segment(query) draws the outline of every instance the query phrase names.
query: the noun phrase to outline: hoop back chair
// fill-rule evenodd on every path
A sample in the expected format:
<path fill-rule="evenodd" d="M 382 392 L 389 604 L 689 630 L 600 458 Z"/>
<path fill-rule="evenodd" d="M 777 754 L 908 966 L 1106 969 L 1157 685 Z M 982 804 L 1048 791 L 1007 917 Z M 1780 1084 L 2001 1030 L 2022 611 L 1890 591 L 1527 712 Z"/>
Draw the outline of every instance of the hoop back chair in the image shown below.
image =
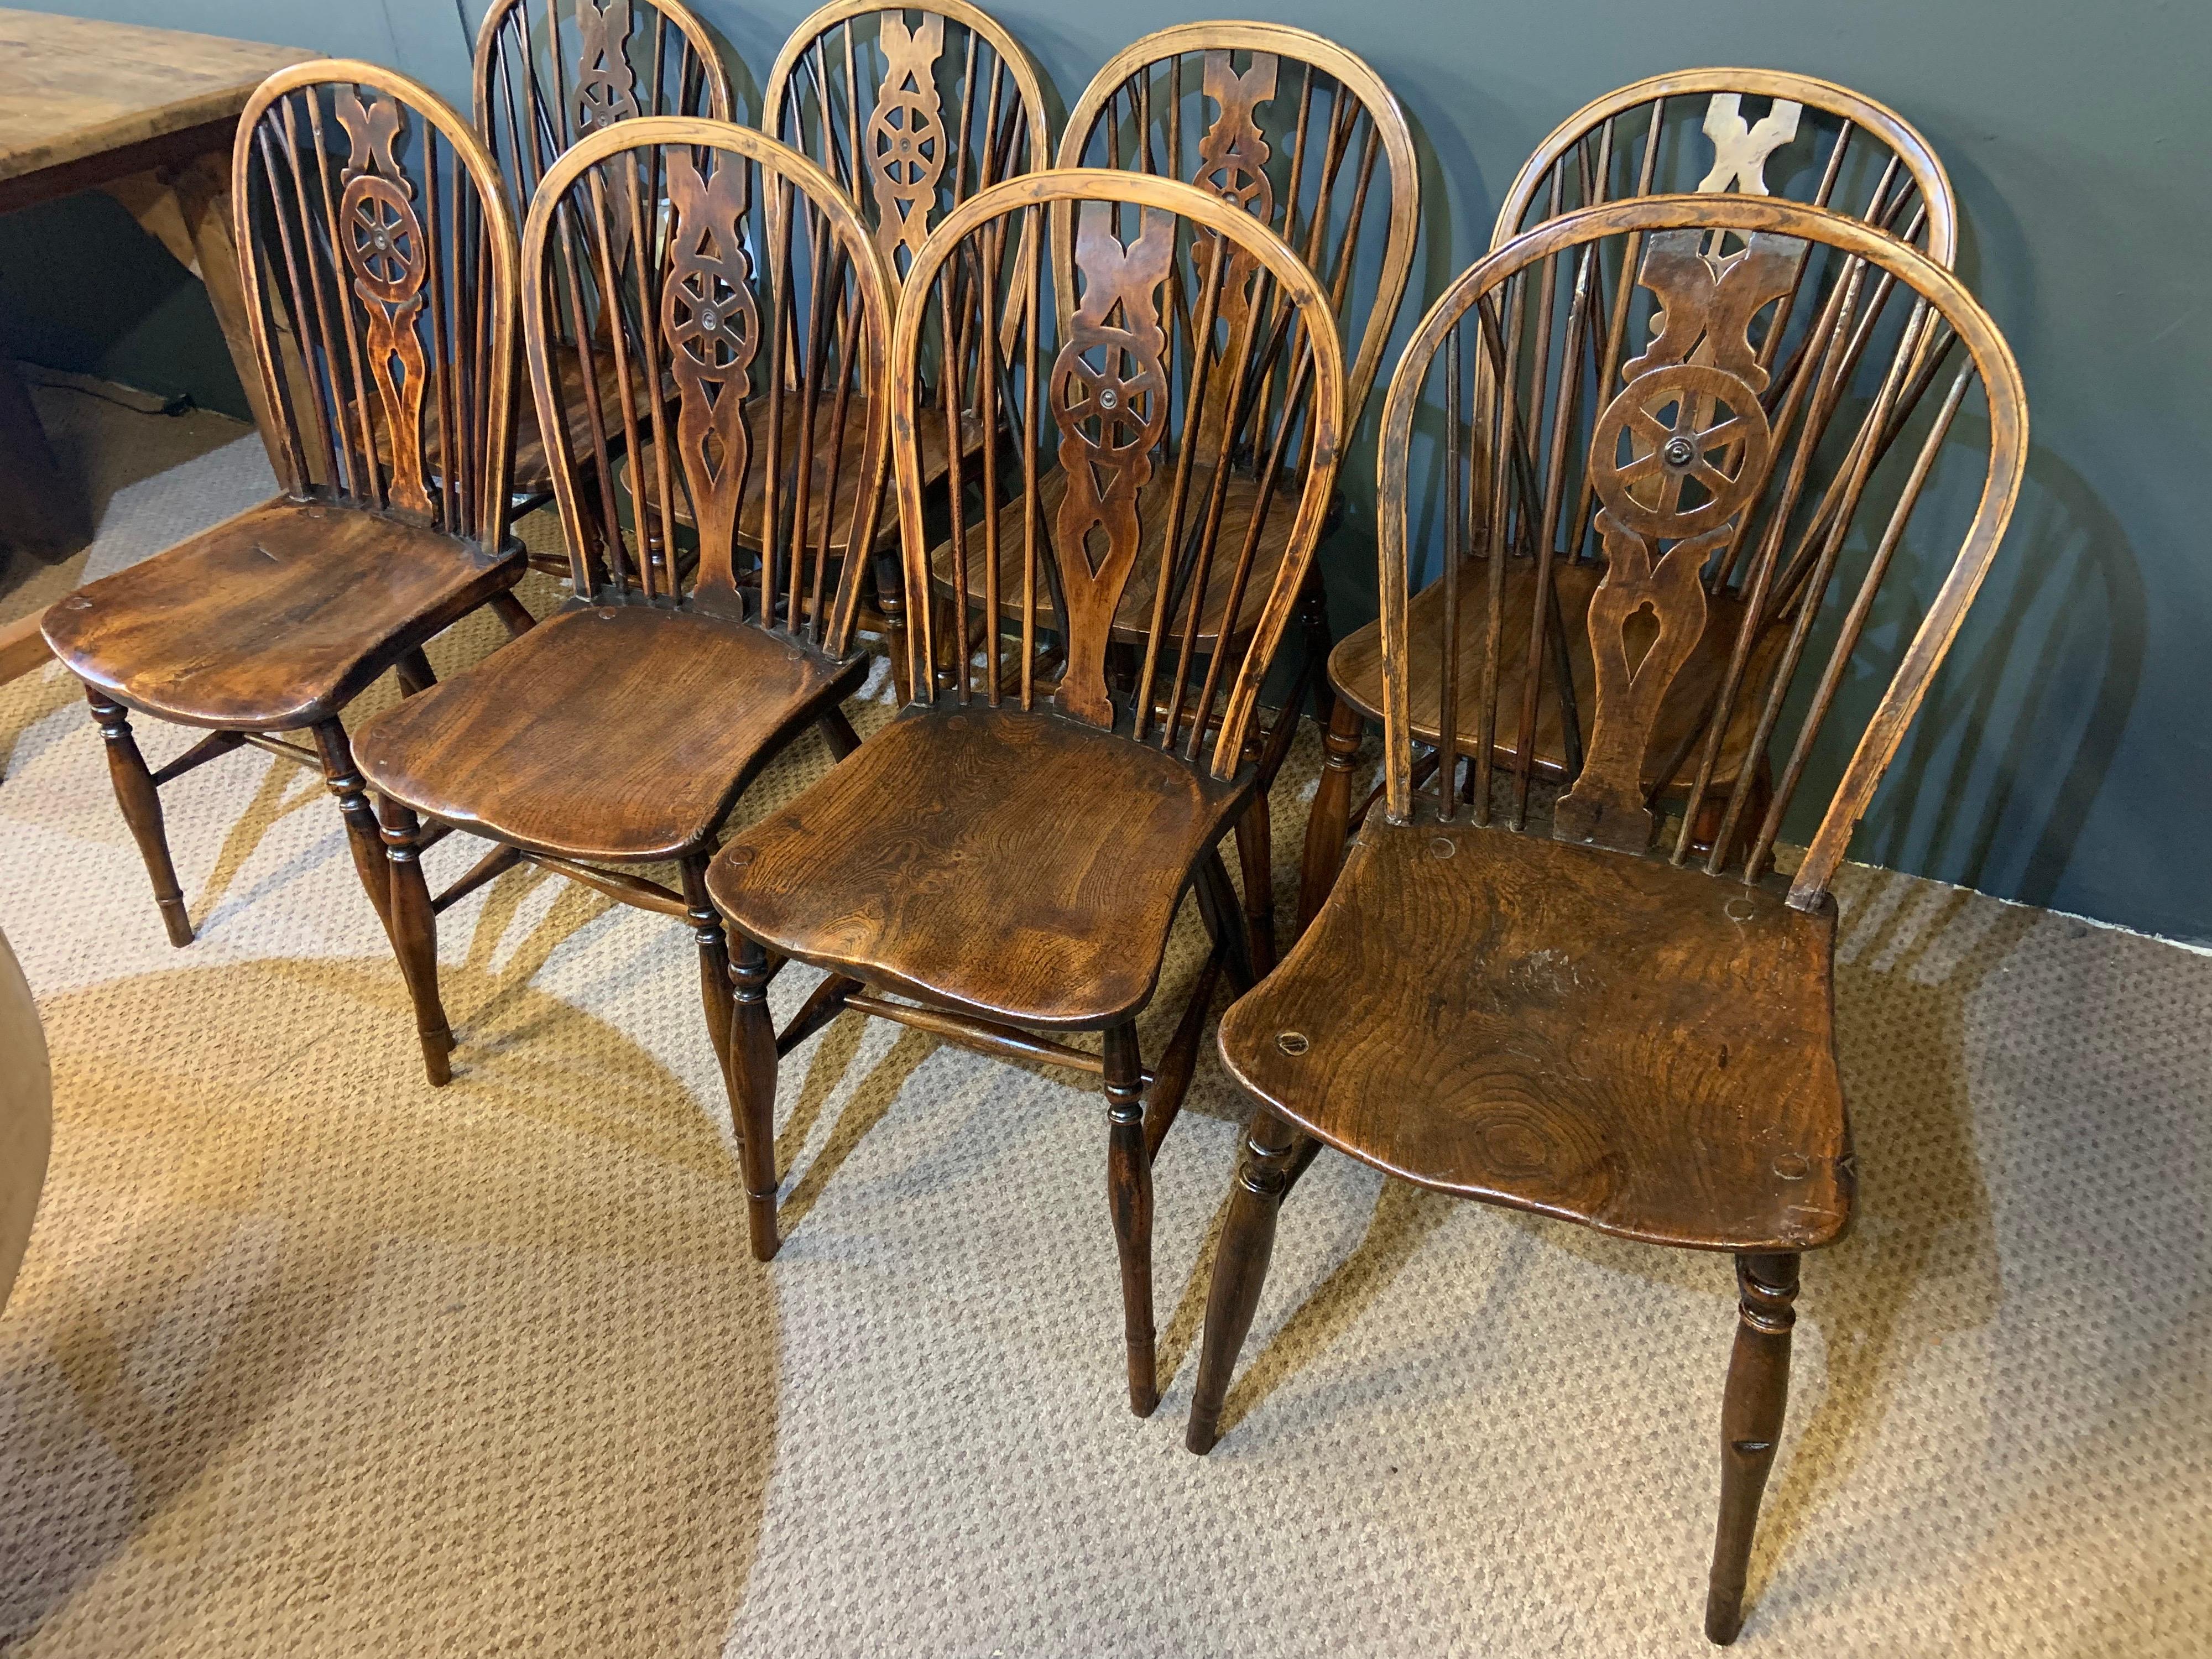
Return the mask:
<path fill-rule="evenodd" d="M 1050 166 L 1049 118 L 1038 72 L 1018 42 L 996 20 L 963 0 L 904 7 L 864 0 L 833 0 L 798 24 L 771 68 L 763 97 L 765 130 L 813 160 L 844 186 L 872 229 L 896 284 L 902 283 L 927 234 L 950 210 L 994 183 Z M 877 605 L 862 620 L 886 639 L 900 697 L 908 693 L 905 590 L 899 567 L 896 520 L 886 520 L 871 572 Z M 925 409 L 918 438 L 934 518 L 950 510 L 940 500 L 949 469 L 947 425 L 934 399 Z M 975 409 L 957 410 L 965 459 L 974 465 L 988 437 Z"/>
<path fill-rule="evenodd" d="M 1191 181 L 1273 228 L 1322 280 L 1348 356 L 1346 422 L 1358 422 L 1409 280 L 1419 216 L 1419 165 L 1405 116 L 1388 87 L 1365 62 L 1322 36 L 1285 26 L 1244 21 L 1183 24 L 1138 40 L 1103 66 L 1076 102 L 1061 138 L 1060 165 L 1102 165 Z M 1299 672 L 1265 748 L 1262 782 L 1271 784 L 1309 696 L 1322 717 L 1331 638 L 1324 588 L 1316 571 L 1300 603 L 1304 650 Z M 1259 971 L 1271 967 L 1274 954 L 1270 819 L 1263 805 L 1237 830 L 1248 926 Z M 1249 266 L 1232 270 L 1220 326 L 1231 342 L 1249 329 L 1271 342 L 1280 319 L 1261 315 L 1242 299 Z M 1240 613 L 1224 610 L 1218 592 L 1201 626 L 1203 637 L 1250 629 L 1271 568 L 1264 565 Z M 1143 627 L 1146 593 L 1132 588 L 1121 622 L 1130 641 Z M 1252 480 L 1234 482 L 1227 508 L 1233 516 L 1249 503 Z M 1217 379 L 1206 420 L 1218 426 L 1230 388 Z"/>
<path fill-rule="evenodd" d="M 341 807 L 358 874 L 380 917 L 387 913 L 387 884 L 374 817 L 340 714 L 372 682 L 393 667 L 410 692 L 432 681 L 422 644 L 487 601 L 516 629 L 530 620 L 509 591 L 525 567 L 507 526 L 516 364 L 514 234 L 496 168 L 459 114 L 415 81 L 365 63 L 325 59 L 284 69 L 263 83 L 242 110 L 232 161 L 241 278 L 283 489 L 281 496 L 62 599 L 44 628 L 53 653 L 86 684 L 118 800 L 141 851 L 173 945 L 193 937 L 165 836 L 158 787 L 245 744 L 321 771 Z M 208 736 L 156 772 L 147 767 L 125 711 L 208 730 Z M 450 467 L 432 453 L 441 433 L 461 434 Z M 306 730 L 313 747 L 276 734 Z"/>
<path fill-rule="evenodd" d="M 1278 972 L 1224 1018 L 1221 1052 L 1256 1105 L 1213 1276 L 1188 1444 L 1207 1450 L 1261 1289 L 1281 1197 L 1322 1143 L 1434 1190 L 1541 1212 L 1637 1240 L 1735 1255 L 1741 1312 L 1723 1413 L 1723 1491 L 1705 1628 L 1717 1643 L 1736 1635 L 1755 1514 L 1781 1427 L 1799 1255 L 1839 1237 L 1852 1213 L 1855 1165 L 1832 1035 L 1832 875 L 1996 553 L 2021 483 L 2028 435 L 2021 383 L 2004 340 L 1972 297 L 1936 262 L 1859 220 L 1747 195 L 1657 197 L 1571 211 L 1505 245 L 1460 278 L 1424 319 L 1390 388 L 1380 467 L 1386 811 L 1363 828 L 1336 888 Z M 1543 550 L 1587 487 L 1604 570 L 1585 612 L 1594 677 L 1576 766 L 1547 780 L 1535 734 L 1569 700 L 1543 593 L 1555 560 L 1508 570 L 1517 539 Z M 1416 573 L 1437 559 L 1452 599 L 1471 586 L 1489 653 L 1479 675 L 1462 676 L 1455 603 L 1425 640 L 1408 624 Z M 1858 732 L 1792 877 L 1776 873 L 1777 848 L 1801 787 L 1834 771 L 1826 749 Z M 1723 738 L 1742 719 L 1787 759 L 1767 792 L 1746 770 L 1716 789 Z M 1718 676 L 1695 670 L 1720 573 L 1741 567 L 1747 583 Z M 1586 332 L 1628 282 L 1630 328 L 1602 382 L 1587 381 Z M 1907 635 L 1893 676 L 1854 672 L 1863 645 Z M 1837 300 L 1807 317 L 1788 301 L 1831 264 Z M 1509 639 L 1516 580 L 1534 583 L 1526 635 Z M 1417 453 L 1432 484 L 1418 521 L 1407 490 Z M 1712 796 L 1722 827 L 1700 854 L 1694 824 Z M 1419 719 L 1424 685 L 1443 687 L 1433 743 Z M 1788 378 L 1770 366 L 1796 349 L 1810 368 Z M 1675 817 L 1663 810 L 1676 774 L 1688 777 Z"/>
<path fill-rule="evenodd" d="M 1259 786 L 1247 744 L 1261 684 L 1291 617 L 1334 484 L 1346 376 L 1326 294 L 1310 271 L 1257 221 L 1191 185 L 1123 172 L 1069 168 L 1024 176 L 977 194 L 948 215 L 910 269 L 892 350 L 891 418 L 906 575 L 919 585 L 939 557 L 927 525 L 918 428 L 927 397 L 955 409 L 973 393 L 988 426 L 1011 433 L 1009 453 L 985 447 L 975 485 L 990 509 L 949 537 L 957 592 L 979 576 L 985 628 L 948 646 L 926 608 L 912 630 L 914 702 L 830 776 L 721 852 L 709 872 L 708 890 L 737 933 L 732 1070 L 749 1133 L 766 1144 L 778 1057 L 846 1008 L 1103 1079 L 1108 1106 L 1108 1188 L 1121 1269 L 1130 1404 L 1142 1415 L 1157 1403 L 1151 1283 L 1151 1159 L 1182 1103 L 1214 985 L 1251 981 L 1233 890 L 1215 848 Z M 1144 1070 L 1134 1020 L 1153 995 L 1173 917 L 1194 890 L 1213 945 L 1155 1073 Z M 1233 271 L 1249 260 L 1256 307 L 1284 307 L 1292 320 L 1279 386 L 1259 372 L 1252 331 L 1227 356 L 1218 321 Z M 1198 652 L 1198 623 L 1220 567 L 1232 602 L 1255 581 L 1269 538 L 1280 538 L 1258 622 L 1243 648 Z M 765 986 L 785 958 L 829 970 L 780 1036 L 769 1024 Z M 1224 520 L 1229 453 L 1241 446 L 1265 458 L 1253 511 L 1232 535 Z M 1111 660 L 1127 591 L 1143 583 L 1150 610 L 1126 680 Z M 1201 455 L 1194 428 L 1217 374 L 1239 388 L 1211 451 Z M 775 1249 L 773 1182 L 753 1192 L 756 1252 Z M 1037 1033 L 1102 1030 L 1103 1055 Z M 1075 303 L 1064 318 L 1048 299 L 1064 258 Z M 1009 349 L 997 325 L 1010 301 L 1020 326 Z M 1013 618 L 1000 628 L 1001 569 L 1007 571 Z M 969 487 L 956 451 L 951 487 L 958 500 Z M 930 663 L 950 665 L 951 684 L 933 687 Z"/>
<path fill-rule="evenodd" d="M 1716 67 L 1653 77 L 1605 94 L 1568 118 L 1535 149 L 1505 191 L 1491 243 L 1496 249 L 1531 227 L 1583 206 L 1667 193 L 1779 194 L 1827 209 L 1843 203 L 1863 221 L 1895 233 L 1948 269 L 1956 251 L 1956 210 L 1948 178 L 1928 143 L 1895 112 L 1845 88 L 1800 75 L 1752 69 Z M 1373 795 L 1355 809 L 1353 797 L 1363 726 L 1382 718 L 1382 645 L 1379 622 L 1356 631 L 1338 646 L 1328 665 L 1334 705 L 1302 860 L 1299 926 L 1317 909 L 1340 866 L 1349 831 L 1374 805 Z M 1586 545 L 1553 590 L 1577 684 L 1588 688 L 1589 667 L 1579 621 L 1597 574 L 1593 547 Z M 1615 289 L 1613 311 L 1585 324 L 1595 374 L 1604 370 L 1625 321 L 1626 289 Z M 1442 623 L 1440 590 L 1417 599 L 1408 624 L 1425 642 Z M 1537 734 L 1539 763 L 1553 776 L 1570 763 L 1559 734 L 1547 727 Z M 1725 604 L 1714 609 L 1704 654 L 1720 656 L 1735 616 Z M 1481 673 L 1482 629 L 1462 625 L 1463 678 Z M 1723 780 L 1747 763 L 1759 775 L 1764 758 L 1734 747 L 1719 762 Z M 1590 500 L 1583 491 L 1571 525 L 1587 526 Z M 1817 304 L 1826 296 L 1801 290 L 1797 304 Z M 1529 592 L 1517 588 L 1508 604 L 1525 604 Z M 1747 115 L 1745 100 L 1766 100 Z"/>
<path fill-rule="evenodd" d="M 438 991 L 434 915 L 520 861 L 550 869 L 624 902 L 690 921 L 699 949 L 704 1017 L 726 1076 L 730 999 L 724 933 L 702 884 L 724 821 L 756 772 L 811 724 L 842 754 L 858 742 L 837 706 L 866 678 L 866 658 L 854 649 L 857 561 L 844 558 L 845 538 L 872 539 L 889 465 L 883 385 L 891 317 L 890 287 L 872 238 L 836 183 L 802 157 L 750 129 L 687 118 L 641 118 L 594 132 L 551 164 L 526 227 L 522 252 L 525 329 L 533 394 L 549 418 L 572 386 L 583 388 L 586 441 L 572 444 L 570 421 L 545 421 L 574 597 L 560 613 L 472 669 L 364 726 L 356 746 L 380 802 L 392 871 L 395 944 L 412 994 L 427 1073 L 444 1082 L 453 1039 Z M 421 866 L 422 850 L 453 828 L 494 841 L 492 850 L 434 898 Z M 666 557 L 678 501 L 700 529 L 695 570 Z M 639 874 L 635 866 L 678 863 L 680 892 Z M 608 457 L 648 455 L 618 493 Z M 763 1133 L 744 1140 L 746 1170 L 773 1156 Z M 864 428 L 855 451 L 841 441 L 846 423 Z M 649 204 L 669 203 L 664 229 Z M 861 477 L 841 475 L 848 452 Z"/>
<path fill-rule="evenodd" d="M 687 116 L 730 121 L 735 107 L 728 73 L 712 33 L 680 0 L 493 0 L 478 27 L 472 62 L 472 104 L 476 128 L 509 183 L 516 214 L 526 215 L 551 162 L 585 137 L 622 120 L 653 116 Z M 532 404 L 526 404 L 518 425 L 515 485 L 526 504 L 541 505 L 551 489 L 551 471 Z M 568 386 L 560 405 L 574 424 L 570 443 L 583 447 L 587 411 L 579 387 Z M 566 562 L 556 555 L 539 555 L 532 563 L 551 574 L 563 574 Z"/>

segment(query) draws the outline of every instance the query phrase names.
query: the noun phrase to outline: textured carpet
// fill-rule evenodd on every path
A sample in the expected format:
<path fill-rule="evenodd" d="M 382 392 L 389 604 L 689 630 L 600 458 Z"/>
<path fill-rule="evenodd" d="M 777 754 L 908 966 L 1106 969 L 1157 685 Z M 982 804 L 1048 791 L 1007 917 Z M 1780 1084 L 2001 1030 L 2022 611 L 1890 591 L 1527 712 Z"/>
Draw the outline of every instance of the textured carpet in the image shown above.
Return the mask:
<path fill-rule="evenodd" d="M 1222 1445 L 1203 1462 L 1181 1449 L 1206 1279 L 1241 1111 L 1210 1055 L 1159 1164 L 1157 1254 L 1165 1400 L 1151 1422 L 1127 1414 L 1097 1092 L 848 1017 L 784 1063 L 779 1124 L 786 1249 L 765 1268 L 745 1256 L 742 1199 L 684 929 L 534 872 L 513 872 L 443 919 L 446 991 L 462 1040 L 450 1089 L 423 1084 L 404 996 L 319 781 L 244 750 L 167 791 L 171 836 L 200 940 L 168 949 L 76 690 L 52 668 L 0 691 L 0 918 L 40 997 L 54 1054 L 57 1130 L 46 1200 L 0 1334 L 0 1643 L 24 1654 L 1696 1655 L 1717 1483 L 1718 1394 L 1733 1323 L 1729 1267 L 1425 1194 L 1325 1156 L 1291 1199 Z M 1844 881 L 1838 1023 L 1862 1162 L 1863 1218 L 1844 1244 L 1806 1263 L 1791 1415 L 1759 1539 L 1742 1651 L 1780 1655 L 2190 1655 L 2212 1644 L 2208 1096 L 2212 958 L 1922 882 L 1853 868 Z M 1279 795 L 1278 844 L 1290 877 L 1316 757 L 1310 732 Z M 762 811 L 828 764 L 811 738 L 753 797 Z M 1196 962 L 1188 915 L 1164 981 L 1170 1003 Z M 474 626 L 433 647 L 446 669 L 489 644 Z M 434 880 L 475 855 L 460 837 L 430 854 Z M 155 764 L 188 739 L 142 721 Z M 787 1015 L 812 976 L 793 969 L 774 993 Z"/>

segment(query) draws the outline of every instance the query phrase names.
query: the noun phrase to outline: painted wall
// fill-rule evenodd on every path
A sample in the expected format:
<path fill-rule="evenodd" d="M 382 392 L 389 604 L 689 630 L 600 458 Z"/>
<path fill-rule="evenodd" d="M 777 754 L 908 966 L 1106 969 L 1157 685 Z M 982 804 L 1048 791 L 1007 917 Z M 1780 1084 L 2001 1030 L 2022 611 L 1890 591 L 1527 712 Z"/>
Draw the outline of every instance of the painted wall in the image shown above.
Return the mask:
<path fill-rule="evenodd" d="M 1947 162 L 1961 202 L 1961 273 L 2008 334 L 2026 374 L 2035 432 L 2027 487 L 2002 558 L 1854 848 L 1862 858 L 2175 937 L 2212 941 L 2212 875 L 2197 853 L 2212 826 L 2212 8 L 2201 0 L 1679 0 L 1662 9 L 1600 0 L 1547 5 L 1271 0 L 1263 15 L 1325 33 L 1367 58 L 1399 94 L 1425 149 L 1425 235 L 1399 338 L 1443 283 L 1480 253 L 1502 189 L 1533 143 L 1583 101 L 1632 78 L 1704 63 L 1752 62 L 1837 79 L 1894 106 L 1921 128 Z M 112 295 L 89 283 L 58 296 L 50 259 L 0 221 L 0 316 L 37 314 L 30 295 L 68 318 L 80 349 L 155 390 L 190 389 L 211 404 L 236 396 L 210 319 L 161 287 L 162 253 L 143 240 Z M 52 9 L 308 46 L 394 64 L 464 99 L 467 35 L 483 0 L 47 0 Z M 993 0 L 1066 100 L 1127 40 L 1191 15 L 1171 0 L 1079 6 L 1046 0 Z M 1359 491 L 1347 533 L 1325 551 L 1334 610 L 1346 623 L 1372 615 L 1371 453 L 1364 447 L 1348 476 Z M 757 78 L 805 7 L 793 0 L 694 0 Z M 82 224 L 127 244 L 136 228 L 74 204 L 46 216 L 45 236 Z"/>

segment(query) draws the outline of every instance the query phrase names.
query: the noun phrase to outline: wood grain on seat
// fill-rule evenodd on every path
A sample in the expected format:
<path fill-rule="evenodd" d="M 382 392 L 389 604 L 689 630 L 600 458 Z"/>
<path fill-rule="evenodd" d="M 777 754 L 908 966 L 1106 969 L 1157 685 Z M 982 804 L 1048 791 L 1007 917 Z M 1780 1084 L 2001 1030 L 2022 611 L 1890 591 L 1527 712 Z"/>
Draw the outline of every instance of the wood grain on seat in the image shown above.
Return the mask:
<path fill-rule="evenodd" d="M 1217 781 L 1157 749 L 1052 713 L 961 707 L 949 701 L 903 714 L 790 807 L 738 833 L 709 867 L 708 893 L 738 928 L 771 950 L 924 1000 L 954 1002 L 1000 1021 L 1043 1029 L 1097 1029 L 1127 1019 L 1150 999 L 1175 911 L 1196 862 L 1231 824 L 1249 794 L 1249 781 Z"/>
<path fill-rule="evenodd" d="M 258 732 L 298 729 L 328 719 L 401 656 L 515 581 L 523 567 L 520 548 L 495 557 L 435 529 L 359 508 L 277 500 L 249 510 L 149 559 L 89 584 L 49 610 L 44 629 L 55 654 L 80 678 L 136 708 L 182 724 Z"/>
<path fill-rule="evenodd" d="M 751 775 L 800 728 L 858 688 L 866 660 L 840 665 L 758 629 L 682 611 L 635 605 L 578 608 L 548 620 L 475 666 L 369 720 L 355 735 L 355 757 L 374 787 L 437 820 L 534 852 L 614 863 L 675 859 L 707 840 Z"/>
<path fill-rule="evenodd" d="M 1793 910 L 1777 887 L 1729 884 L 1663 862 L 1466 823 L 1391 825 L 1376 817 L 1360 833 L 1328 902 L 1279 969 L 1224 1018 L 1220 1048 L 1233 1073 L 1273 1110 L 1326 1141 L 1386 1170 L 1443 1191 L 1528 1208 L 1653 1243 L 1743 1251 L 1799 1251 L 1832 1243 L 1846 1227 L 1853 1188 L 1848 1129 L 1832 1042 L 1830 972 L 1835 909 Z"/>

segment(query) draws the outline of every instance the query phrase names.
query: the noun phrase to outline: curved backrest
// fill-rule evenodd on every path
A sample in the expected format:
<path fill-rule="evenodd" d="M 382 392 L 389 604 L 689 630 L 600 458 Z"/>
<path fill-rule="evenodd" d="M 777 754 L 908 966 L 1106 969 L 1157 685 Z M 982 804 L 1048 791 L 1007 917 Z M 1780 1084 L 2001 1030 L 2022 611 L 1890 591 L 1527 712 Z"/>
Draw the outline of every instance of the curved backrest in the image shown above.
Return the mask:
<path fill-rule="evenodd" d="M 1894 112 L 1848 88 L 1807 76 L 1757 69 L 1709 68 L 1655 76 L 1610 92 L 1571 116 L 1535 149 L 1504 193 L 1491 244 L 1495 248 L 1537 222 L 1577 208 L 1651 194 L 1735 191 L 1755 196 L 1774 194 L 1849 213 L 1900 236 L 1948 269 L 1956 255 L 1956 208 L 1948 175 L 1925 138 Z"/>
<path fill-rule="evenodd" d="M 492 0 L 478 27 L 471 74 L 477 130 L 511 181 L 518 211 L 526 211 L 552 161 L 581 138 L 617 121 L 648 116 L 697 116 L 731 121 L 733 104 L 728 75 L 713 37 L 696 16 L 678 0 Z"/>
<path fill-rule="evenodd" d="M 427 521 L 493 550 L 505 544 L 517 368 L 515 236 L 498 171 L 471 127 L 442 100 L 408 77 L 362 62 L 322 59 L 281 70 L 256 91 L 240 116 L 231 183 L 246 307 L 289 492 L 320 494 Z"/>
<path fill-rule="evenodd" d="M 534 203 L 522 238 L 524 319 L 531 379 L 577 592 L 604 602 L 684 603 L 754 622 L 842 659 L 850 647 L 862 560 L 843 555 L 873 544 L 887 464 L 885 383 L 893 289 L 872 240 L 842 189 L 811 161 L 750 129 L 689 118 L 642 118 L 597 131 L 553 163 Z M 675 556 L 679 521 L 696 528 L 696 571 L 687 585 Z M 580 398 L 588 419 L 572 424 L 563 404 Z"/>
<path fill-rule="evenodd" d="M 994 19 L 963 0 L 904 7 L 861 0 L 834 0 L 799 24 L 775 61 L 763 95 L 763 130 L 806 155 L 842 184 L 868 221 L 895 276 L 902 280 L 930 230 L 950 210 L 978 191 L 1013 175 L 1050 165 L 1048 118 L 1037 72 L 1017 41 Z"/>
<path fill-rule="evenodd" d="M 1335 479 L 1347 379 L 1326 294 L 1310 271 L 1255 219 L 1207 191 L 1131 172 L 1061 168 L 1004 182 L 957 208 L 926 243 L 909 276 L 892 349 L 893 434 L 908 592 L 949 593 L 955 624 L 921 610 L 924 625 L 912 631 L 917 695 L 929 696 L 933 663 L 951 665 L 957 701 L 1048 702 L 1068 716 L 1182 753 L 1223 778 L 1237 773 L 1256 696 L 1304 579 Z M 973 468 L 952 445 L 951 532 L 940 543 L 928 532 L 920 432 L 934 395 L 940 420 L 972 405 L 1007 444 L 983 446 Z M 1265 605 L 1249 629 L 1220 623 L 1240 615 L 1263 546 L 1276 556 Z M 1198 442 L 1192 416 L 1221 381 L 1231 388 L 1222 442 Z M 1222 325 L 1237 272 L 1255 314 L 1278 318 L 1273 331 Z M 1066 316 L 1042 299 L 1048 284 L 1074 295 Z M 1140 587 L 1150 593 L 1133 625 L 1116 623 Z M 1042 239 L 1040 215 L 1065 218 L 1073 229 Z M 1018 324 L 1009 349 L 994 322 L 1012 315 Z M 934 394 L 925 389 L 924 358 L 937 363 Z"/>
<path fill-rule="evenodd" d="M 1528 823 L 1539 723 L 1556 720 L 1579 732 L 1550 823 L 1555 837 L 1687 860 L 1699 817 L 1717 809 L 1705 867 L 1760 879 L 1818 738 L 1873 677 L 1846 678 L 1879 606 L 1878 634 L 1912 636 L 1874 706 L 1791 888 L 1792 904 L 1815 907 L 1996 551 L 2021 484 L 2028 441 L 2024 393 L 2008 348 L 1983 309 L 1946 270 L 1900 240 L 1834 212 L 1745 195 L 1676 195 L 1577 210 L 1514 240 L 1462 275 L 1423 319 L 1391 386 L 1383 416 L 1379 525 L 1388 813 Z M 1432 539 L 1444 596 L 1430 663 L 1417 661 L 1407 623 L 1417 534 L 1407 490 L 1418 425 L 1431 433 L 1419 539 Z M 1574 684 L 1554 583 L 1589 538 L 1601 549 L 1604 579 L 1587 598 L 1588 684 Z M 1933 559 L 1956 544 L 1915 629 L 1893 574 L 1908 536 Z M 1589 341 L 1626 271 L 1633 281 L 1626 337 L 1593 379 Z M 1708 802 L 1724 738 L 1788 757 L 1768 786 L 1763 768 L 1742 767 L 1723 796 Z M 1437 754 L 1455 757 L 1423 787 L 1414 750 L 1416 683 L 1435 701 Z M 1688 789 L 1681 823 L 1662 836 L 1658 798 L 1670 784 Z M 1481 670 L 1462 684 L 1462 629 L 1487 635 Z M 1808 264 L 1831 273 L 1826 301 L 1803 303 Z M 1710 657 L 1698 649 L 1719 616 L 1735 618 Z M 1519 638 L 1504 637 L 1509 615 L 1528 619 Z M 1462 776 L 1460 732 L 1475 734 Z"/>
<path fill-rule="evenodd" d="M 1264 22 L 1223 21 L 1184 24 L 1139 39 L 1103 67 L 1073 108 L 1059 149 L 1059 165 L 1123 167 L 1189 181 L 1216 192 L 1273 228 L 1322 279 L 1350 357 L 1346 416 L 1356 422 L 1372 386 L 1409 277 L 1419 222 L 1418 165 L 1405 116 L 1388 88 L 1367 64 L 1328 40 L 1304 30 Z M 1231 328 L 1241 327 L 1231 287 Z"/>

